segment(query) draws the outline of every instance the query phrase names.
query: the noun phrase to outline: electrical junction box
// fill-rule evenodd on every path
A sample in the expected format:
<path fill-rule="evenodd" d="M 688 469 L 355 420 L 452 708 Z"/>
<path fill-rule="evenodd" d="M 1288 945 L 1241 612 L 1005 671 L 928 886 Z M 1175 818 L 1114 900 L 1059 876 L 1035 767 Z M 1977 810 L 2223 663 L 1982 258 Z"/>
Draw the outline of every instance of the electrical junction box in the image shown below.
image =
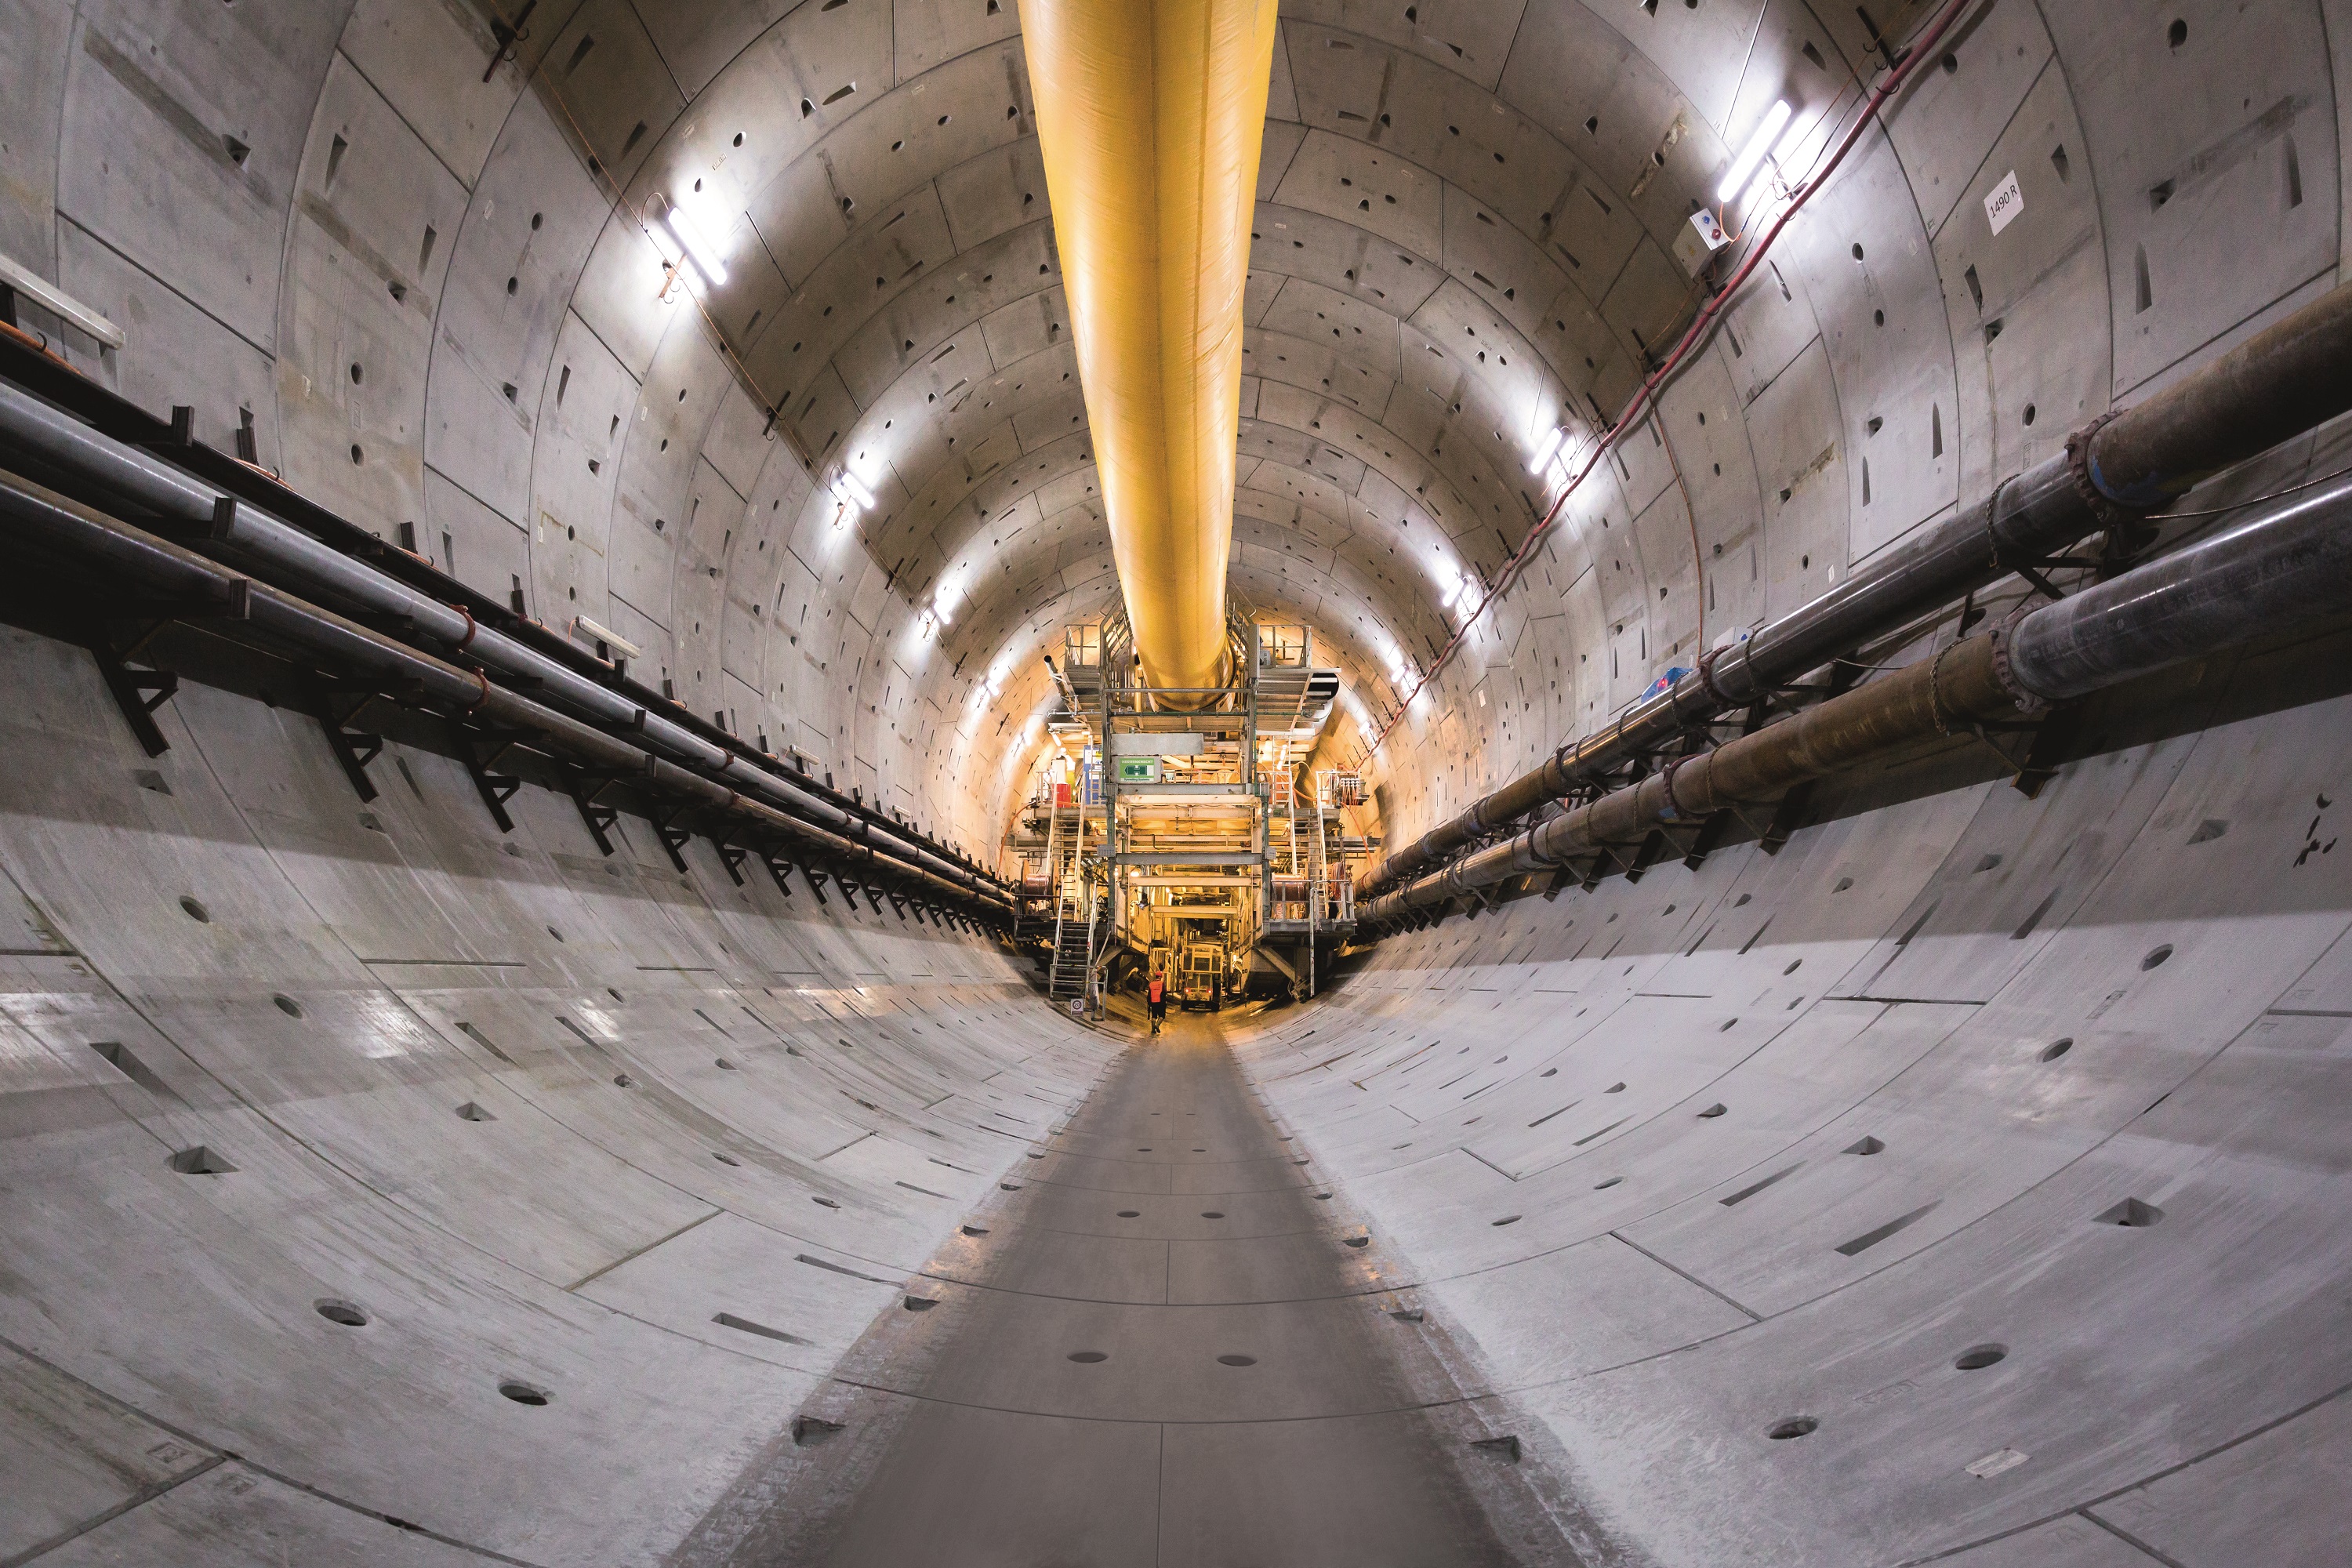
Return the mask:
<path fill-rule="evenodd" d="M 1157 756 L 1121 756 L 1117 759 L 1117 780 L 1122 785 L 1156 784 L 1161 782 L 1161 760 Z"/>
<path fill-rule="evenodd" d="M 1712 210 L 1702 208 L 1677 235 L 1674 253 L 1694 278 L 1704 270 L 1716 253 L 1728 244 L 1729 240 Z"/>

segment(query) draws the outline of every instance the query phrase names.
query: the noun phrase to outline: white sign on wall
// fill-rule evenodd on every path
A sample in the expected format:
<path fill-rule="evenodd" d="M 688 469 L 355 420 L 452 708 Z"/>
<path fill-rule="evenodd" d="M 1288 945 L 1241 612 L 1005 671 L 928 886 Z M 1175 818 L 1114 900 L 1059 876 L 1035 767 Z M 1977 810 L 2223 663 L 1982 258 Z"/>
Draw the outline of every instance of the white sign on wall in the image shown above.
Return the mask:
<path fill-rule="evenodd" d="M 2012 170 L 1998 186 L 1985 198 L 1985 207 L 1992 233 L 1998 235 L 2023 211 L 2023 201 L 2021 190 L 2016 173 Z"/>

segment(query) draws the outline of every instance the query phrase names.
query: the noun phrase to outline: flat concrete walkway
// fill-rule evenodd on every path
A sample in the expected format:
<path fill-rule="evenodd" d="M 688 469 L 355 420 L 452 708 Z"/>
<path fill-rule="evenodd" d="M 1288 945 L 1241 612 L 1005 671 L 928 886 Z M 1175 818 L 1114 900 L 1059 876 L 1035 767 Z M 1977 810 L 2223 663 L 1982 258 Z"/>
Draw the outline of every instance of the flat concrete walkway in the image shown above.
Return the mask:
<path fill-rule="evenodd" d="M 936 1263 L 938 1307 L 886 1313 L 810 1409 L 840 1431 L 803 1424 L 803 1449 L 779 1449 L 768 1478 L 750 1477 L 680 1553 L 679 1563 L 1053 1568 L 1349 1568 L 1578 1563 L 1540 1501 L 1533 1461 L 1472 1446 L 1494 1413 L 1462 1403 L 1433 1327 L 1403 1314 L 1374 1250 L 1348 1247 L 1343 1208 L 1273 1124 L 1211 1021 L 1171 1015 L 1167 1034 L 1129 1049 L 1057 1137 L 1010 1177 L 1002 1202 Z"/>

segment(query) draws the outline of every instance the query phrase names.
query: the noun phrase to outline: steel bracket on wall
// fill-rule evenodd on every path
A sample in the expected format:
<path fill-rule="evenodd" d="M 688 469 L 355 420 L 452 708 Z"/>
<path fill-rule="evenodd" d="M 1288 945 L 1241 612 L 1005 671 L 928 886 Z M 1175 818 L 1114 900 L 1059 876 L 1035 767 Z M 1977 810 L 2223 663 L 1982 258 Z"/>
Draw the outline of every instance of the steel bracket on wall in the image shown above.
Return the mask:
<path fill-rule="evenodd" d="M 344 773 L 362 803 L 373 803 L 380 795 L 366 768 L 383 751 L 384 740 L 381 733 L 354 728 L 362 714 L 385 695 L 374 687 L 324 680 L 316 685 L 315 713 Z M 357 700 L 345 707 L 341 699 L 356 694 Z M 422 696 L 421 684 L 410 683 L 416 696 Z"/>
<path fill-rule="evenodd" d="M 1686 868 L 1698 868 L 1720 843 L 1736 817 L 1734 813 L 1727 809 L 1714 813 L 1704 819 L 1686 845 L 1683 863 Z"/>
<path fill-rule="evenodd" d="M 803 865 L 802 872 L 821 906 L 829 903 L 824 891 L 824 885 L 828 878 L 827 871 Z"/>
<path fill-rule="evenodd" d="M 155 710 L 177 694 L 178 675 L 158 668 L 134 669 L 125 663 L 164 623 L 160 623 L 127 648 L 117 649 L 109 635 L 100 630 L 87 645 L 127 723 L 150 757 L 161 756 L 171 745 L 153 718 Z"/>
<path fill-rule="evenodd" d="M 1809 810 L 1815 781 L 1806 780 L 1790 790 L 1780 800 L 1759 837 L 1759 847 L 1768 855 L 1777 855 L 1803 823 Z"/>
<path fill-rule="evenodd" d="M 741 867 L 751 853 L 749 848 L 732 844 L 725 832 L 710 834 L 711 843 L 718 852 L 724 867 L 734 885 L 740 888 L 746 884 Z"/>
<path fill-rule="evenodd" d="M 676 870 L 681 874 L 688 873 L 689 868 L 681 852 L 694 836 L 690 829 L 677 826 L 690 810 L 692 806 L 680 806 L 665 815 L 656 815 L 652 817 L 659 839 L 668 858 Z"/>
<path fill-rule="evenodd" d="M 521 789 L 521 778 L 495 771 L 515 743 L 529 737 L 525 731 L 509 729 L 477 729 L 452 719 L 451 731 L 459 760 L 467 768 L 479 795 L 501 833 L 509 835 L 515 827 L 506 805 Z M 485 742 L 493 748 L 485 759 L 477 748 Z"/>
<path fill-rule="evenodd" d="M 772 848 L 761 852 L 761 860 L 781 894 L 788 898 L 793 895 L 788 879 L 793 867 L 790 858 L 780 851 Z"/>
<path fill-rule="evenodd" d="M 614 775 L 580 771 L 572 776 L 568 792 L 574 802 L 583 823 L 603 856 L 609 858 L 616 852 L 609 835 L 621 815 L 617 808 L 598 804 L 599 795 L 614 781 Z"/>

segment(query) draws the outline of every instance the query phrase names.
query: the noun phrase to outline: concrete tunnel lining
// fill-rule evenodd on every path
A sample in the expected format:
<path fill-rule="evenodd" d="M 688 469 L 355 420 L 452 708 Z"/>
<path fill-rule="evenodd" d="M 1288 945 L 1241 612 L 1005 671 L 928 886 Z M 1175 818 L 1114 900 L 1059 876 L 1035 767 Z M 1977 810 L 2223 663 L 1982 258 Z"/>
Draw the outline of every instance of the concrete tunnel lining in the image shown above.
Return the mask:
<path fill-rule="evenodd" d="M 1591 1523 L 1566 1549 L 1596 1563 L 2332 1563 L 2347 1465 L 2342 1122 L 2352 901 L 2334 854 L 2345 767 L 2341 627 L 2326 626 L 2092 700 L 2036 797 L 1981 748 L 1931 749 L 1825 789 L 1776 854 L 1747 842 L 1387 938 L 1322 1001 L 1231 1027 L 1236 1069 L 1342 1205 L 1315 1239 L 1414 1300 L 1456 1399 Z M 660 1562 L 736 1524 L 723 1510 L 894 1311 L 909 1290 L 982 1289 L 953 1265 L 1098 1089 L 1143 1054 L 1045 1012 L 1013 958 L 986 941 L 730 878 L 706 842 L 679 876 L 639 818 L 608 862 L 562 795 L 526 787 L 502 836 L 446 747 L 394 738 L 360 804 L 307 712 L 193 677 L 155 714 L 173 748 L 145 755 L 82 650 L 12 624 L 0 641 L 16 700 L 1 722 L 0 1562 Z M 984 860 L 1033 761 L 1044 649 L 1117 600 L 1011 0 L 755 5 L 543 0 L 518 39 L 510 4 L 16 0 L 2 24 L 0 252 L 124 329 L 119 351 L 18 300 L 19 319 L 104 386 L 281 472 L 297 490 L 562 632 L 581 616 L 630 640 L 690 710 Z M 1232 582 L 1247 603 L 1312 624 L 1349 684 L 1329 747 L 1368 759 L 1388 842 L 1402 845 L 1622 710 L 1669 668 L 1801 604 L 2343 279 L 2342 5 L 1976 3 L 1695 358 L 1441 668 L 1464 574 L 1489 577 L 1549 502 L 1527 465 L 1544 427 L 1620 405 L 1690 286 L 1675 241 L 1770 98 L 1844 104 L 1936 6 L 1570 1 L 1414 6 L 1286 5 L 1253 233 Z M 729 284 L 662 303 L 661 255 L 631 215 L 699 181 L 727 224 Z M 2228 525 L 2211 512 L 2342 468 L 2334 423 L 2191 495 L 2166 549 Z M 1995 233 L 1983 200 L 2014 174 L 2023 214 Z M 844 518 L 845 468 L 877 500 Z"/>

